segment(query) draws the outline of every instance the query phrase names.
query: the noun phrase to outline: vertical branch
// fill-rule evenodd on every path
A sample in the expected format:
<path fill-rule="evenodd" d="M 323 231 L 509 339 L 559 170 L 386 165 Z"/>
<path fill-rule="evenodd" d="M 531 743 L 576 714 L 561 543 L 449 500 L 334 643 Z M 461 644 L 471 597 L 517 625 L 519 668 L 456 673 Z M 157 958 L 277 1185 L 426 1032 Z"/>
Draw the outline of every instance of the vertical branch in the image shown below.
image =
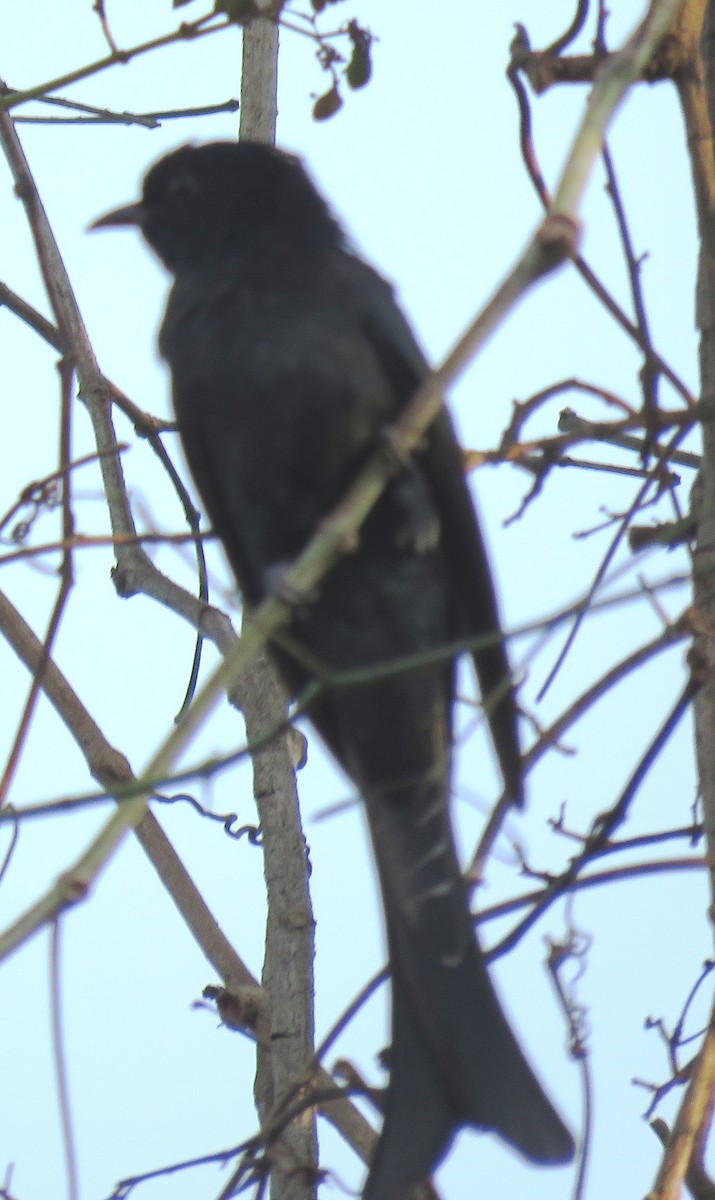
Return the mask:
<path fill-rule="evenodd" d="M 715 109 L 715 5 L 704 0 L 691 0 L 684 8 L 678 32 L 682 47 L 679 66 L 674 75 L 685 120 L 700 235 L 700 263 L 697 300 L 697 322 L 700 332 L 701 399 L 710 401 L 715 395 L 715 167 L 713 136 Z M 702 463 L 697 484 L 697 536 L 694 561 L 694 592 L 697 635 L 692 664 L 702 683 L 695 700 L 695 733 L 698 768 L 709 863 L 715 850 L 715 424 L 706 421 L 703 425 Z M 677 1117 L 649 1200 L 678 1200 L 692 1161 L 700 1149 L 701 1129 L 707 1130 L 715 1087 L 715 1041 L 712 1020 Z M 711 895 L 715 897 L 715 872 L 709 867 Z"/>
<path fill-rule="evenodd" d="M 61 969 L 60 939 L 61 931 L 61 922 L 58 918 L 52 926 L 51 953 L 51 992 L 52 1014 L 52 1035 L 60 1113 L 67 1175 L 67 1188 L 68 1200 L 78 1200 L 79 1190 L 76 1147 L 70 1108 L 68 1076 L 62 1014 Z"/>
<path fill-rule="evenodd" d="M 70 360 L 64 357 L 59 364 L 61 384 L 61 409 L 59 470 L 62 481 L 62 540 L 65 546 L 59 571 L 61 583 L 45 637 L 42 660 L 34 676 L 5 769 L 0 780 L 0 807 L 6 802 L 30 729 L 43 681 L 45 669 L 50 659 L 61 620 L 72 589 L 74 580 L 71 542 L 74 531 L 74 520 L 72 504 L 71 439 L 72 423 L 72 387 L 74 368 Z"/>
<path fill-rule="evenodd" d="M 308 883 L 308 857 L 299 811 L 291 746 L 295 746 L 295 737 L 283 735 L 254 757 L 254 790 L 261 828 L 268 907 L 262 983 L 267 997 L 269 1032 L 258 1048 L 255 1099 L 261 1122 L 265 1126 L 284 1100 L 303 1081 L 309 1086 L 314 1056 L 314 922 Z M 278 27 L 271 19 L 259 17 L 248 25 L 243 36 L 240 138 L 275 142 L 277 98 Z M 317 1144 L 314 1111 L 307 1107 L 268 1148 L 272 1200 L 309 1200 L 316 1192 Z M 264 655 L 252 662 L 241 694 L 248 739 L 275 723 L 286 705 L 273 668 Z"/>
<path fill-rule="evenodd" d="M 648 1195 L 646 1200 L 679 1200 L 682 1194 L 682 1183 L 688 1177 L 691 1164 L 697 1158 L 699 1150 L 699 1133 L 704 1125 L 707 1129 L 712 1113 L 712 1099 L 715 1088 L 715 1018 L 711 1015 L 711 1020 L 701 1049 L 696 1059 L 691 1077 L 673 1129 L 668 1139 L 664 1156 L 653 1190 Z"/>
<path fill-rule="evenodd" d="M 701 244 L 697 302 L 697 322 L 700 332 L 701 398 L 708 401 L 715 396 L 715 237 L 712 230 L 715 217 L 715 158 L 712 133 L 715 110 L 715 10 L 710 2 L 703 15 L 703 58 L 695 42 L 690 67 L 680 73 L 679 91 L 688 133 Z M 697 486 L 697 536 L 694 564 L 694 591 L 697 608 L 697 628 L 701 631 L 696 646 L 705 681 L 695 703 L 695 728 L 700 790 L 709 855 L 715 847 L 715 424 L 704 422 L 702 463 Z M 710 871 L 711 894 L 715 897 L 715 873 Z M 702 8 L 703 4 L 692 4 L 691 9 Z"/>
<path fill-rule="evenodd" d="M 262 1125 L 270 1124 L 286 1098 L 296 1100 L 303 1082 L 306 1089 L 311 1085 L 314 1059 L 314 921 L 308 884 L 308 854 L 302 828 L 289 738 L 284 734 L 254 756 L 254 792 L 260 820 L 268 907 L 264 961 L 261 979 L 267 1003 L 267 1034 L 258 1044 L 255 1098 Z M 315 1195 L 317 1151 L 314 1110 L 307 1107 L 268 1148 L 273 1200 L 308 1200 Z M 268 728 L 284 705 L 284 698 L 271 664 L 261 655 L 251 663 L 245 676 L 244 713 L 248 735 Z"/>
<path fill-rule="evenodd" d="M 266 876 L 269 890 L 269 915 L 264 979 L 271 1002 L 279 1041 L 269 1042 L 271 1053 L 261 1052 L 259 1110 L 263 1119 L 292 1084 L 308 1075 L 312 1066 L 313 1022 L 313 920 L 307 888 L 306 853 L 299 820 L 290 748 L 295 742 L 288 735 L 262 753 L 256 764 L 256 795 L 265 837 Z M 0 110 L 0 144 L 10 164 L 18 192 L 25 205 L 38 252 L 39 263 L 60 333 L 78 373 L 82 398 L 93 423 L 113 532 L 124 535 L 118 545 L 115 581 L 121 594 L 133 594 L 141 577 L 146 594 L 155 594 L 156 572 L 144 551 L 131 540 L 135 527 L 127 495 L 112 422 L 111 397 L 106 381 L 101 376 L 64 266 L 10 116 Z M 246 33 L 244 102 L 248 136 L 272 138 L 276 116 L 276 30 L 267 20 L 260 20 Z M 309 1112 L 287 1129 L 275 1149 L 285 1173 L 275 1175 L 274 1196 L 283 1200 L 303 1200 L 312 1193 L 316 1152 L 314 1120 Z M 250 737 L 276 718 L 265 715 L 279 704 L 277 685 L 266 667 L 265 680 L 254 683 L 244 711 Z M 142 824 L 153 833 L 153 849 L 162 857 L 167 845 L 150 815 Z M 309 1165 L 310 1188 L 296 1187 L 295 1165 Z M 287 1186 L 278 1186 L 284 1176 Z"/>
<path fill-rule="evenodd" d="M 68 357 L 72 359 L 80 385 L 80 393 L 92 421 L 96 443 L 99 452 L 98 463 L 101 473 L 113 532 L 130 539 L 117 545 L 118 562 L 124 554 L 123 545 L 128 550 L 127 562 L 147 555 L 130 540 L 136 531 L 127 495 L 112 417 L 107 385 L 100 372 L 67 272 L 11 117 L 0 110 L 0 144 L 10 167 L 18 194 L 24 205 L 35 244 L 39 264 L 45 286 Z"/>
<path fill-rule="evenodd" d="M 277 24 L 268 18 L 255 18 L 245 29 L 243 36 L 240 123 L 239 139 L 260 141 L 274 144 L 276 135 L 278 43 L 279 33 Z"/>

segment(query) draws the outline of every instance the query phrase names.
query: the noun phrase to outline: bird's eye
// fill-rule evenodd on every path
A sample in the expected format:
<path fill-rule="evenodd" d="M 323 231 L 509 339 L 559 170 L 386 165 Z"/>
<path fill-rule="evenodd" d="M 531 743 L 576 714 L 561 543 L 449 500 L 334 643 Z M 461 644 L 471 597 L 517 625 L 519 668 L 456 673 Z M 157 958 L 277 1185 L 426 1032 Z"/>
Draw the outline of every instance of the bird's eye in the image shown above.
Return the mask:
<path fill-rule="evenodd" d="M 199 189 L 199 184 L 194 174 L 185 173 L 176 176 L 169 180 L 166 185 L 166 196 L 169 201 L 173 203 L 181 203 L 190 199 L 198 193 Z"/>

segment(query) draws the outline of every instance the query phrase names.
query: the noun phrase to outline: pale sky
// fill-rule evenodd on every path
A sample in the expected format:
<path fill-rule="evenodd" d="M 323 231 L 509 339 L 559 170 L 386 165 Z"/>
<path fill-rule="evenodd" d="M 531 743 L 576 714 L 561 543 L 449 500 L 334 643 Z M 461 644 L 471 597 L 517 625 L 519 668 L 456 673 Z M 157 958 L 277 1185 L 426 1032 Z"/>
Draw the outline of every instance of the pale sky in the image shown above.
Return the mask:
<path fill-rule="evenodd" d="M 376 35 L 373 82 L 328 123 L 312 122 L 310 96 L 327 88 L 306 39 L 282 35 L 278 142 L 304 157 L 361 251 L 391 279 L 430 358 L 443 355 L 516 258 L 539 218 L 539 206 L 519 160 L 516 106 L 504 76 L 514 21 L 524 22 L 536 47 L 555 37 L 571 20 L 571 3 L 479 5 L 458 0 L 445 11 L 367 0 L 331 9 L 336 24 L 354 15 Z M 104 1200 L 120 1177 L 233 1145 L 254 1131 L 252 1046 L 191 1005 L 214 978 L 136 845 L 130 841 L 104 872 L 91 898 L 62 922 L 63 1017 L 82 1200 Z M 647 1100 L 630 1078 L 662 1080 L 668 1068 L 656 1034 L 642 1032 L 646 1015 L 675 1020 L 710 946 L 705 877 L 690 871 L 579 893 L 568 914 L 590 943 L 575 994 L 586 1009 L 594 1072 L 595 1122 L 588 1195 L 645 1195 L 658 1165 L 659 1144 L 640 1116 Z M 144 410 L 170 414 L 167 376 L 154 347 L 168 280 L 137 237 L 124 233 L 86 236 L 92 218 L 134 197 L 148 164 L 182 141 L 235 137 L 237 114 L 166 122 L 156 131 L 120 126 L 21 126 L 20 131 L 103 371 Z M 171 726 L 188 680 L 194 636 L 185 624 L 144 597 L 119 601 L 110 580 L 111 552 L 101 549 L 76 555 L 76 582 L 55 657 L 111 742 L 139 769 Z M 497 444 L 514 402 L 560 379 L 578 376 L 639 403 L 637 354 L 570 269 L 529 296 L 449 397 L 467 445 L 484 450 Z M 694 390 L 697 385 L 693 304 L 696 252 L 689 172 L 674 89 L 642 88 L 620 113 L 611 143 L 638 253 L 655 346 Z M 515 468 L 478 471 L 475 483 L 509 629 L 546 616 L 583 595 L 608 544 L 609 532 L 573 539 L 631 503 L 638 481 L 599 473 L 560 470 L 522 520 L 505 527 L 531 481 Z M 683 685 L 683 643 L 610 695 L 563 739 L 573 755 L 550 754 L 529 782 L 529 811 L 509 824 L 535 868 L 558 871 L 572 850 L 546 826 L 566 801 L 569 825 L 579 831 L 614 801 Z M 311 888 L 317 919 L 317 1023 L 319 1039 L 383 959 L 379 905 L 359 805 L 321 822 L 318 814 L 351 794 L 316 744 L 299 781 L 313 869 Z M 14 1162 L 10 1191 L 18 1200 L 66 1196 L 50 1038 L 48 936 L 42 933 L 4 965 L 0 995 L 0 1176 Z M 117 110 L 152 111 L 219 103 L 239 94 L 240 34 L 229 33 L 160 51 L 65 90 L 70 99 Z M 0 452 L 0 512 L 7 511 L 27 482 L 55 469 L 59 416 L 54 354 L 3 310 L 0 329 L 5 434 Z M 544 937 L 563 938 L 566 908 L 561 902 L 496 970 L 502 996 L 540 1075 L 577 1136 L 582 1120 L 580 1078 L 564 1052 L 565 1029 L 544 966 Z M 157 813 L 225 930 L 257 975 L 262 952 L 260 853 L 177 804 Z M 5 18 L 1 75 L 15 88 L 46 81 L 105 53 L 99 23 L 86 4 L 29 0 Z M 518 1161 L 494 1139 L 467 1132 L 436 1178 L 444 1200 L 528 1195 L 535 1200 L 567 1200 L 573 1187 L 572 1170 L 538 1171 Z M 27 907 L 78 854 L 111 809 L 27 823 L 0 895 L 3 927 Z M 603 671 L 660 629 L 659 613 L 647 599 L 589 620 L 537 716 L 546 725 Z M 92 790 L 84 762 L 48 706 L 42 705 L 10 797 L 16 805 Z M 687 824 L 695 793 L 691 721 L 687 717 L 643 787 L 623 836 Z M 455 807 L 467 854 L 499 789 L 481 732 L 459 749 Z M 4 281 L 49 315 L 22 210 L 6 170 L 0 188 Z M 630 299 L 617 234 L 598 170 L 586 200 L 584 251 L 629 313 Z M 132 444 L 123 461 L 143 521 L 179 529 L 181 513 L 150 451 L 119 418 L 119 434 Z M 584 106 L 584 88 L 549 93 L 534 105 L 535 136 L 545 177 L 553 184 Z M 5 567 L 0 584 L 39 633 L 44 629 L 58 584 L 49 559 L 42 564 Z M 199 14 L 195 3 L 172 14 L 167 3 L 133 0 L 107 9 L 117 43 L 131 46 Z M 337 1047 L 380 1083 L 376 1057 L 386 1039 L 384 989 Z M 142 1200 L 210 1200 L 227 1176 L 209 1169 L 144 1185 L 134 1194 Z M 9 749 L 27 689 L 27 675 L 0 641 L 2 755 Z M 688 568 L 683 552 L 632 557 L 620 548 L 618 588 L 634 588 L 639 572 L 651 585 Z M 254 818 L 249 775 L 238 770 L 195 793 L 217 810 Z M 97 473 L 77 474 L 78 528 L 107 532 Z M 481 898 L 484 906 L 523 890 L 505 837 Z M 185 761 L 237 746 L 243 735 L 234 713 L 222 711 Z M 530 436 L 556 433 L 559 409 L 569 405 L 591 419 L 613 415 L 572 393 L 552 402 L 528 428 Z M 362 1166 L 321 1126 L 322 1162 L 353 1188 L 361 1186 Z M 524 699 L 532 704 L 562 642 L 558 633 L 530 664 Z M 211 552 L 215 598 L 239 620 L 238 602 L 218 552 Z M 635 0 L 617 0 L 608 32 L 614 46 L 642 11 Z M 194 574 L 175 550 L 163 549 L 154 560 L 189 588 Z M 89 423 L 79 403 L 74 420 L 74 455 L 92 450 Z M 664 595 L 663 608 L 673 618 L 688 604 L 685 589 Z M 637 465 L 633 458 L 585 446 L 578 455 Z M 35 533 L 38 542 L 56 536 L 55 519 L 45 515 Z M 680 500 L 686 506 L 694 472 L 683 469 Z M 651 855 L 684 856 L 682 841 Z M 490 945 L 511 927 L 507 923 L 484 934 Z M 532 643 L 521 640 L 513 648 L 520 661 Z M 665 504 L 640 520 L 672 515 Z M 705 995 L 690 1030 L 707 1010 Z M 204 673 L 216 659 L 206 647 Z"/>

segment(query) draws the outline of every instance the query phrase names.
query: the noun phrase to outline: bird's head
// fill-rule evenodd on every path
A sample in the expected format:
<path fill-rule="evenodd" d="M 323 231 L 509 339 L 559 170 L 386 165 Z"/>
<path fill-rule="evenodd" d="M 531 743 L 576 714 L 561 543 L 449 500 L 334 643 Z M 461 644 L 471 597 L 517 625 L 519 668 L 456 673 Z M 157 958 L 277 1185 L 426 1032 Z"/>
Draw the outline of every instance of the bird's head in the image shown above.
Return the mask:
<path fill-rule="evenodd" d="M 140 201 L 114 210 L 97 219 L 89 228 L 94 229 L 136 226 L 171 272 L 177 274 L 241 252 L 265 236 L 302 243 L 312 248 L 342 244 L 343 233 L 297 157 L 260 142 L 217 142 L 196 146 L 187 144 L 159 160 L 146 174 Z"/>

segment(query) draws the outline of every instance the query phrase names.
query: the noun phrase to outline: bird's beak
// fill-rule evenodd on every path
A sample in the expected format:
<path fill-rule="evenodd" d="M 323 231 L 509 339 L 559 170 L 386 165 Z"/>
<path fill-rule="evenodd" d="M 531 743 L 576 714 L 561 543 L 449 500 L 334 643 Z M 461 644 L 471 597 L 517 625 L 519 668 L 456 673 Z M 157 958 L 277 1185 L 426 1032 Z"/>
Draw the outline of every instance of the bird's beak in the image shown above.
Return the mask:
<path fill-rule="evenodd" d="M 106 228 L 129 226 L 137 226 L 141 227 L 145 213 L 144 206 L 140 201 L 111 211 L 100 217 L 88 226 L 89 231 Z"/>

